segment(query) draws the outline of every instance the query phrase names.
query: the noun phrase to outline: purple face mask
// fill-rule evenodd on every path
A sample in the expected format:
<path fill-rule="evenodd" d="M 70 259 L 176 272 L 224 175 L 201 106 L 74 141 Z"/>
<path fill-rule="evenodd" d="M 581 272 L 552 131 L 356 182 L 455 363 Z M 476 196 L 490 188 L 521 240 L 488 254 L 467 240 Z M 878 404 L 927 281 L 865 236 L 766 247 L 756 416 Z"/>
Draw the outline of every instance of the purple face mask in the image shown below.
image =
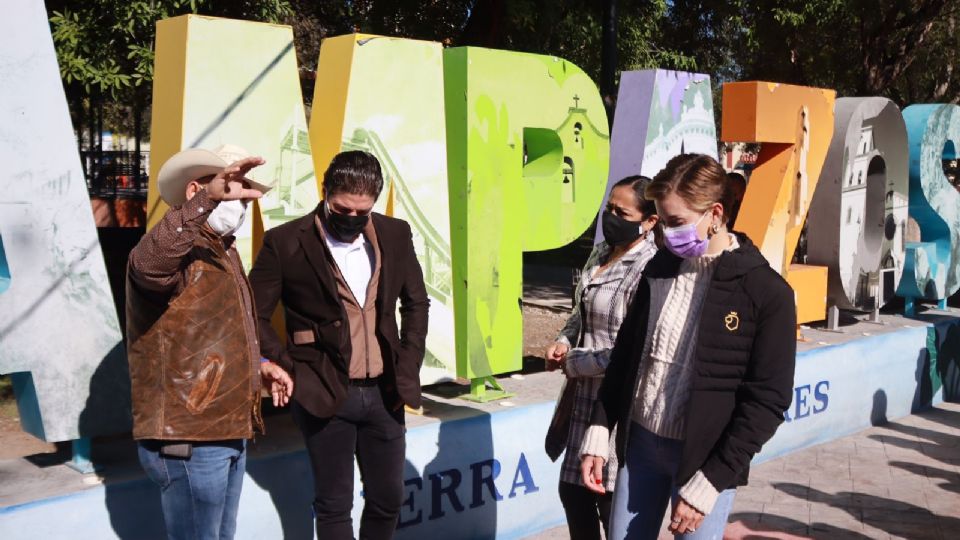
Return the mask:
<path fill-rule="evenodd" d="M 683 258 L 694 258 L 702 256 L 706 251 L 708 243 L 708 239 L 701 239 L 698 234 L 697 229 L 699 224 L 708 213 L 704 213 L 696 223 L 689 224 L 676 227 L 663 227 L 664 243 L 668 250 L 677 256 Z"/>

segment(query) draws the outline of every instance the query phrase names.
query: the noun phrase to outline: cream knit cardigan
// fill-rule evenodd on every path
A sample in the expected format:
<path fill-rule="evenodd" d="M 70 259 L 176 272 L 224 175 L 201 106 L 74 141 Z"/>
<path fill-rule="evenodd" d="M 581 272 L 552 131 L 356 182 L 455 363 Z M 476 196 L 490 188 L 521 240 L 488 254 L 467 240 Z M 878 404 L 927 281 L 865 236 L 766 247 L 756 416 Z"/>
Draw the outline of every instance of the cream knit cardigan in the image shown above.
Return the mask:
<path fill-rule="evenodd" d="M 657 321 L 648 325 L 640 367 L 639 381 L 630 419 L 660 437 L 683 440 L 685 414 L 692 381 L 700 315 L 709 285 L 720 254 L 715 254 L 683 260 L 676 278 L 660 279 L 649 279 L 650 293 L 649 321 Z M 705 515 L 713 509 L 719 492 L 699 470 L 680 490 L 679 495 L 689 504 Z M 609 430 L 604 426 L 593 425 L 586 431 L 580 454 L 607 457 L 609 450 Z M 731 243 L 726 252 L 739 248 L 735 235 L 731 235 Z"/>

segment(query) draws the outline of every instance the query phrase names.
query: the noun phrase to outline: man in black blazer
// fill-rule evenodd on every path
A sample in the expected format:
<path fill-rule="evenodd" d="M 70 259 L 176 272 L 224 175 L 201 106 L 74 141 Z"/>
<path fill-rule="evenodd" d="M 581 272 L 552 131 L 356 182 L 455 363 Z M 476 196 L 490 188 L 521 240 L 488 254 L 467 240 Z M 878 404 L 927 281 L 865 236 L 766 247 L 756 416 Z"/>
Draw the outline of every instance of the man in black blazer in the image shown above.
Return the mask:
<path fill-rule="evenodd" d="M 403 497 L 403 471 L 405 460 L 404 404 L 417 409 L 421 401 L 419 371 L 424 356 L 428 319 L 429 300 L 413 244 L 410 226 L 406 222 L 371 212 L 384 184 L 378 159 L 366 152 L 354 151 L 337 154 L 324 174 L 323 200 L 311 214 L 268 231 L 250 275 L 257 308 L 262 356 L 294 374 L 293 418 L 303 434 L 311 462 L 315 484 L 316 537 L 330 540 L 352 539 L 353 466 L 355 454 L 364 486 L 365 504 L 360 523 L 360 538 L 387 539 L 393 536 Z M 286 344 L 270 325 L 278 301 L 283 301 Z M 399 299 L 400 326 L 395 318 Z"/>

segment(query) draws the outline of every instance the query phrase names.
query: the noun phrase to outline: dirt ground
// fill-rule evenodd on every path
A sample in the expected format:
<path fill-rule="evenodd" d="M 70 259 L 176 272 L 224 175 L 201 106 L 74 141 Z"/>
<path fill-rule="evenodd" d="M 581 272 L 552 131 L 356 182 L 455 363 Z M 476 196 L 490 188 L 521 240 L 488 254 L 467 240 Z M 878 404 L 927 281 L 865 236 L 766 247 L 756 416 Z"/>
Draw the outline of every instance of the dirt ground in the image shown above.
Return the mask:
<path fill-rule="evenodd" d="M 524 334 L 523 353 L 525 358 L 534 357 L 542 357 L 546 349 L 555 339 L 566 322 L 569 315 L 565 313 L 533 306 L 525 305 L 523 309 L 524 325 Z"/>
<path fill-rule="evenodd" d="M 29 434 L 25 433 L 21 428 L 16 404 L 11 391 L 3 391 L 0 400 L 0 460 L 17 458 L 31 455 L 55 452 L 57 447 L 51 443 L 46 443 Z M 3 382 L 0 386 L 5 388 L 9 383 L 9 377 L 3 377 Z"/>

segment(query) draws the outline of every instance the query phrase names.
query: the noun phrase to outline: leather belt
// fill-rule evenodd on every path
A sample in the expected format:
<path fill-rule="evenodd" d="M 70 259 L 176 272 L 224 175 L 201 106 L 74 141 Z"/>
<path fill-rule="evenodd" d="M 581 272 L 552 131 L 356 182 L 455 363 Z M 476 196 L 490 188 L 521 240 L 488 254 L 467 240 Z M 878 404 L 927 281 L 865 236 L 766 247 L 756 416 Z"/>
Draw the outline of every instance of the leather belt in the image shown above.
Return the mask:
<path fill-rule="evenodd" d="M 366 378 L 349 379 L 349 383 L 351 386 L 366 387 L 370 387 L 377 386 L 380 381 L 380 376 L 376 377 Z"/>

